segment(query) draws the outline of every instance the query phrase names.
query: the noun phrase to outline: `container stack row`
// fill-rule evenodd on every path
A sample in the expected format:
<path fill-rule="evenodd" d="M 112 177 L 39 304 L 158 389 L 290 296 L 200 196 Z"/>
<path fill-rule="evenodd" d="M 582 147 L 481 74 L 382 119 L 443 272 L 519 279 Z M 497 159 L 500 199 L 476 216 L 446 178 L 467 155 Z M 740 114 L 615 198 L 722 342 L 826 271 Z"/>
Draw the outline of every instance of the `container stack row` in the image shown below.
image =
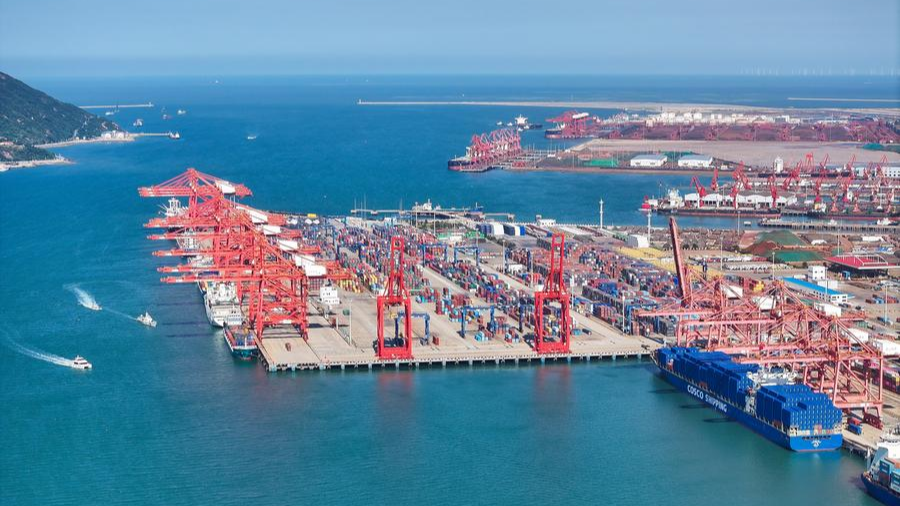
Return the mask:
<path fill-rule="evenodd" d="M 785 430 L 791 429 L 805 433 L 817 434 L 826 431 L 831 432 L 841 424 L 843 415 L 826 394 L 812 391 L 807 385 L 790 384 L 788 385 L 770 385 L 760 387 L 756 394 L 756 411 L 757 417 Z"/>

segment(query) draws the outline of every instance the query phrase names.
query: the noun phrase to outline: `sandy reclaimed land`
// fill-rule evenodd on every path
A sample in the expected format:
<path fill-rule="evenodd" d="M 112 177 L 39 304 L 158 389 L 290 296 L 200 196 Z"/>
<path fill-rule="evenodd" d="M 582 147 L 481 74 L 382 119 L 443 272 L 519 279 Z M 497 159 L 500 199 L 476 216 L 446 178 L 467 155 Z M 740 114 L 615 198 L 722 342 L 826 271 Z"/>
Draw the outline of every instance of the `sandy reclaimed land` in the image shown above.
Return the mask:
<path fill-rule="evenodd" d="M 576 152 L 593 152 L 597 158 L 602 158 L 603 152 L 628 152 L 689 151 L 736 163 L 742 161 L 751 166 L 772 166 L 774 159 L 779 156 L 784 160 L 786 169 L 803 160 L 807 153 L 813 153 L 818 163 L 828 154 L 830 163 L 847 163 L 854 154 L 859 163 L 878 162 L 886 155 L 889 162 L 900 163 L 900 153 L 867 150 L 861 149 L 857 143 L 841 142 L 770 142 L 722 141 L 619 140 L 593 139 L 570 149 Z"/>
<path fill-rule="evenodd" d="M 613 101 L 368 101 L 360 100 L 357 105 L 368 106 L 486 106 L 511 107 L 541 107 L 567 109 L 612 109 L 662 112 L 667 111 L 687 111 L 707 113 L 730 113 L 734 112 L 755 113 L 785 113 L 793 115 L 807 115 L 819 113 L 855 114 L 864 115 L 877 115 L 881 117 L 900 117 L 900 108 L 841 108 L 837 107 L 819 108 L 784 108 L 721 104 L 676 103 Z"/>
<path fill-rule="evenodd" d="M 65 158 L 54 158 L 56 159 L 22 161 L 6 162 L 0 162 L 0 172 L 5 172 L 11 170 L 32 168 L 41 166 L 60 165 L 72 164 L 73 162 Z"/>

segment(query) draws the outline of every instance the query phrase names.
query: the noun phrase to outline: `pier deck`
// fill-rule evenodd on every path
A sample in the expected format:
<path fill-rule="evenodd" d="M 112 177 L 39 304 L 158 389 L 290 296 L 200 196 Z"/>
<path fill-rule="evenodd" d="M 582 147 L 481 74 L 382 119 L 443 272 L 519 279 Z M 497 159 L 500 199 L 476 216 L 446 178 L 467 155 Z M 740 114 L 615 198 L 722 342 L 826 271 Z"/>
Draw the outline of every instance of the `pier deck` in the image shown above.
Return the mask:
<path fill-rule="evenodd" d="M 310 324 L 307 341 L 303 339 L 290 327 L 268 329 L 259 346 L 259 360 L 269 372 L 310 370 L 407 368 L 516 364 L 538 365 L 550 362 L 590 362 L 594 360 L 648 357 L 651 350 L 659 346 L 656 342 L 642 337 L 623 335 L 583 316 L 576 315 L 594 331 L 589 335 L 573 336 L 570 353 L 538 355 L 525 340 L 509 343 L 501 339 L 476 341 L 468 329 L 465 338 L 459 335 L 459 324 L 433 312 L 433 305 L 413 303 L 413 312 L 424 312 L 430 315 L 432 336 L 439 336 L 440 344 L 421 344 L 420 338 L 424 337 L 424 324 L 421 319 L 413 319 L 413 358 L 406 360 L 380 360 L 375 354 L 373 344 L 375 340 L 374 301 L 369 295 L 343 293 L 343 307 L 352 306 L 352 339 L 348 338 L 348 317 L 342 315 L 340 308 L 327 319 L 310 306 Z M 339 329 L 331 326 L 329 321 L 336 313 Z M 433 280 L 439 285 L 442 278 L 434 273 Z"/>
<path fill-rule="evenodd" d="M 650 345 L 626 346 L 611 346 L 601 342 L 572 342 L 572 352 L 565 354 L 553 354 L 539 355 L 526 345 L 522 344 L 460 350 L 448 350 L 441 346 L 430 345 L 422 346 L 414 345 L 413 359 L 395 360 L 381 360 L 376 357 L 374 351 L 357 349 L 345 352 L 319 355 L 312 335 L 308 343 L 299 338 L 264 338 L 260 348 L 260 357 L 268 372 L 305 370 L 410 368 L 487 365 L 536 365 L 552 362 L 588 362 L 605 359 L 634 358 L 641 359 L 649 356 L 651 349 Z M 284 342 L 291 342 L 291 352 L 285 351 Z"/>

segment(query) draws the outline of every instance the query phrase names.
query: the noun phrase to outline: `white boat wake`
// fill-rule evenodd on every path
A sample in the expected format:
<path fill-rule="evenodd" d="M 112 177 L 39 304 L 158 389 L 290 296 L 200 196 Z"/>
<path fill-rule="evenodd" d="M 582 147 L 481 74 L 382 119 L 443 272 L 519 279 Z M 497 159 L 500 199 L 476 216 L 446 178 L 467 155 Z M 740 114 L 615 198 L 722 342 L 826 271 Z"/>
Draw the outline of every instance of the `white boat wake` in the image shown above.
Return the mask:
<path fill-rule="evenodd" d="M 40 350 L 27 347 L 14 340 L 7 331 L 2 331 L 2 340 L 5 345 L 14 351 L 26 356 L 39 360 L 58 365 L 68 367 L 73 367 L 74 361 L 63 357 Z"/>
<path fill-rule="evenodd" d="M 85 290 L 80 288 L 78 284 L 64 285 L 65 289 L 73 293 L 76 297 L 79 304 L 85 308 L 97 311 L 103 310 L 108 313 L 116 315 L 132 321 L 139 321 L 138 318 L 110 308 L 101 308 L 94 296 Z"/>
<path fill-rule="evenodd" d="M 75 285 L 66 285 L 65 288 L 73 293 L 76 297 L 80 305 L 86 308 L 94 310 L 100 310 L 100 307 L 95 298 L 91 294 Z"/>
<path fill-rule="evenodd" d="M 104 311 L 114 315 L 122 317 L 126 319 L 134 321 L 138 321 L 138 319 L 137 318 L 119 311 L 112 309 L 108 308 L 104 308 Z"/>

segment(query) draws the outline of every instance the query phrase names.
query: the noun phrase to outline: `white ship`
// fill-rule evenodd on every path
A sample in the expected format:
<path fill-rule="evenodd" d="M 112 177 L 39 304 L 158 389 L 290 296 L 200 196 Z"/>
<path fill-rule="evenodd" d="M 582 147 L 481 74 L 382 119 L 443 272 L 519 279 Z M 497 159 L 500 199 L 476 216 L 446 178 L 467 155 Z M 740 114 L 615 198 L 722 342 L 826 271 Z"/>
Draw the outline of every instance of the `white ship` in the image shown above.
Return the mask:
<path fill-rule="evenodd" d="M 180 139 L 181 137 L 179 132 L 169 132 L 168 135 L 169 138 L 175 140 Z"/>
<path fill-rule="evenodd" d="M 200 249 L 200 240 L 194 237 L 194 231 L 188 231 L 183 234 L 175 240 L 178 247 L 185 250 L 195 251 Z M 196 257 L 194 260 L 200 259 L 205 257 Z M 191 260 L 189 263 L 193 263 Z"/>
<path fill-rule="evenodd" d="M 135 127 L 139 127 L 143 126 L 143 122 L 141 118 L 137 118 L 133 123 L 134 128 Z"/>
<path fill-rule="evenodd" d="M 95 301 L 91 300 L 90 301 L 84 302 L 82 305 L 86 308 L 95 311 L 99 311 L 103 308 Z"/>
<path fill-rule="evenodd" d="M 243 322 L 243 318 L 235 284 L 230 282 L 207 282 L 204 294 L 205 307 L 208 320 L 212 325 L 223 328 L 226 324 L 237 328 L 241 326 Z"/>
<path fill-rule="evenodd" d="M 149 327 L 157 327 L 157 322 L 150 316 L 149 312 L 145 312 L 135 319 L 139 322 Z"/>
<path fill-rule="evenodd" d="M 168 200 L 167 206 L 160 206 L 162 214 L 167 218 L 172 218 L 181 216 L 187 212 L 187 208 L 183 206 L 180 200 L 174 197 L 173 197 Z"/>
<path fill-rule="evenodd" d="M 257 139 L 257 135 L 248 135 L 246 138 L 251 141 Z"/>
<path fill-rule="evenodd" d="M 92 364 L 82 357 L 77 355 L 72 362 L 71 367 L 75 369 L 85 370 L 92 369 Z"/>
<path fill-rule="evenodd" d="M 177 111 L 177 115 L 183 115 L 187 114 L 187 111 L 183 109 L 178 109 Z"/>

